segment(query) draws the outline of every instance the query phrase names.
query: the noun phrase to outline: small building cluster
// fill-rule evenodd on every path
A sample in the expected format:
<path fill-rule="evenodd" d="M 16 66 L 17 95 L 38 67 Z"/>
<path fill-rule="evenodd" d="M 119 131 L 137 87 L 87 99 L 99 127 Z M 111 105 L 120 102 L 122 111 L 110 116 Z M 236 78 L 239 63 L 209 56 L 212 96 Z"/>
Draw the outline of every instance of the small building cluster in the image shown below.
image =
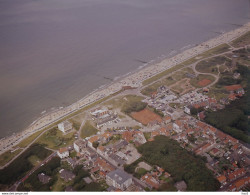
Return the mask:
<path fill-rule="evenodd" d="M 117 117 L 117 113 L 114 113 L 106 108 L 97 108 L 93 110 L 90 113 L 97 126 L 97 128 L 99 128 L 106 125 L 107 124 L 111 123 L 117 120 L 120 120 Z"/>

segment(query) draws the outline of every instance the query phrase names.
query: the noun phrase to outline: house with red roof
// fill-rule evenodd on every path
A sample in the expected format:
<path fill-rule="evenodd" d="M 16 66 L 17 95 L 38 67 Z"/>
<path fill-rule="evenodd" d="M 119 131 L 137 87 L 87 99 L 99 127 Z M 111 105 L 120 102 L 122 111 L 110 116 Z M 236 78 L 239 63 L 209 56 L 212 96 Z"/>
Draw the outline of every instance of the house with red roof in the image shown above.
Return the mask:
<path fill-rule="evenodd" d="M 241 169 L 237 169 L 229 174 L 228 175 L 229 180 L 231 181 L 245 174 L 246 174 L 246 172 L 244 168 L 239 168 Z"/>
<path fill-rule="evenodd" d="M 228 86 L 225 86 L 226 90 L 232 93 L 236 92 L 234 93 L 240 93 L 244 94 L 244 90 L 242 86 L 240 85 L 232 85 Z"/>
<path fill-rule="evenodd" d="M 61 148 L 57 151 L 57 155 L 62 159 L 63 158 L 65 158 L 69 156 L 69 152 L 67 148 L 65 147 L 66 148 Z"/>
<path fill-rule="evenodd" d="M 142 181 L 151 189 L 153 188 L 158 189 L 160 185 L 159 181 L 150 174 L 148 173 L 146 174 L 143 176 L 142 175 L 141 181 Z"/>
<path fill-rule="evenodd" d="M 163 120 L 166 122 L 164 123 L 170 123 L 172 119 L 171 116 L 165 116 Z"/>
<path fill-rule="evenodd" d="M 128 142 L 133 141 L 133 133 L 134 135 L 133 131 L 125 131 L 124 133 L 123 131 L 122 138 L 123 139 Z"/>
<path fill-rule="evenodd" d="M 212 145 L 211 143 L 207 143 L 197 149 L 195 150 L 195 154 L 200 154 L 207 151 Z"/>
<path fill-rule="evenodd" d="M 92 148 L 92 149 L 96 149 L 93 147 L 93 143 L 99 141 L 99 136 L 97 135 L 93 136 L 92 137 L 88 139 L 88 146 Z"/>
<path fill-rule="evenodd" d="M 227 180 L 225 176 L 223 175 L 221 175 L 217 177 L 217 180 L 222 184 L 226 184 L 226 180 Z"/>
<path fill-rule="evenodd" d="M 211 153 L 214 157 L 215 156 L 219 154 L 219 150 L 217 148 L 212 148 L 210 151 L 210 155 Z"/>

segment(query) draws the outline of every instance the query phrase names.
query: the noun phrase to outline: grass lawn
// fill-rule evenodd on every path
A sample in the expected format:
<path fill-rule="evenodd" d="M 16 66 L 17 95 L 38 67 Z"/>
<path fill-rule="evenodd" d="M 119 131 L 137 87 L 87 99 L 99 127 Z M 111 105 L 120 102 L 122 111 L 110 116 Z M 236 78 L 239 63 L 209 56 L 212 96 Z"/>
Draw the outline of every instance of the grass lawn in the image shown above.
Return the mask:
<path fill-rule="evenodd" d="M 229 49 L 230 47 L 229 45 L 225 43 L 226 44 L 222 44 L 205 52 L 199 55 L 199 57 L 203 57 L 203 58 L 211 56 L 217 54 L 223 53 L 231 50 Z"/>
<path fill-rule="evenodd" d="M 42 135 L 36 142 L 44 145 L 49 148 L 57 150 L 58 149 L 62 147 L 65 147 L 71 145 L 75 140 L 74 136 L 75 132 L 75 131 L 69 133 L 65 135 L 60 131 L 56 128 L 54 128 L 50 130 Z"/>
<path fill-rule="evenodd" d="M 66 186 L 71 184 L 73 182 L 65 182 L 62 178 L 61 180 L 60 176 L 58 172 L 57 177 L 58 179 L 57 180 L 52 187 L 52 191 L 64 191 L 64 190 Z"/>
<path fill-rule="evenodd" d="M 202 86 L 199 85 L 198 82 L 204 79 L 207 79 L 213 81 L 210 83 L 214 82 L 215 79 L 216 78 L 210 75 L 207 75 L 199 74 L 197 77 L 190 80 L 190 84 L 197 88 L 201 88 Z"/>
<path fill-rule="evenodd" d="M 231 65 L 231 60 L 223 56 L 216 56 L 218 57 L 210 58 L 210 59 L 199 62 L 196 66 L 196 70 L 203 73 L 210 73 L 218 75 L 216 74 L 218 74 L 218 70 L 217 65 L 222 65 L 227 66 Z"/>
<path fill-rule="evenodd" d="M 179 69 L 184 67 L 185 65 L 183 64 L 186 62 L 183 62 L 183 63 L 175 66 L 156 75 L 142 82 L 143 85 L 147 85 L 167 75 Z"/>
<path fill-rule="evenodd" d="M 34 166 L 38 165 L 40 163 L 40 159 L 35 155 L 32 155 L 28 157 L 29 162 Z"/>
<path fill-rule="evenodd" d="M 86 122 L 83 127 L 81 131 L 81 138 L 85 138 L 95 134 L 98 132 L 98 129 L 95 128 L 90 122 L 91 121 L 86 121 Z"/>
<path fill-rule="evenodd" d="M 247 32 L 247 33 L 238 38 L 233 41 L 232 42 L 232 46 L 237 47 L 245 46 L 246 45 L 250 44 L 250 31 Z"/>
<path fill-rule="evenodd" d="M 141 93 L 144 95 L 149 96 L 159 88 L 162 84 L 163 83 L 159 81 L 155 83 L 153 83 L 153 84 L 148 86 L 143 89 L 142 89 Z"/>
<path fill-rule="evenodd" d="M 22 149 L 18 149 L 13 152 L 9 151 L 11 150 L 4 152 L 4 153 L 0 155 L 0 166 L 3 166 L 12 159 L 18 154 L 22 151 Z"/>
<path fill-rule="evenodd" d="M 150 139 L 151 137 L 151 132 L 145 132 L 143 133 L 146 140 Z"/>
<path fill-rule="evenodd" d="M 81 124 L 85 117 L 85 113 L 80 113 L 82 114 L 79 114 L 76 116 L 68 120 L 72 123 L 74 129 L 78 131 L 80 128 Z"/>
<path fill-rule="evenodd" d="M 74 119 L 73 119 L 68 120 L 72 123 L 73 128 L 77 131 L 80 129 L 81 124 L 82 123 Z"/>
<path fill-rule="evenodd" d="M 17 147 L 24 148 L 29 145 L 32 141 L 38 137 L 44 130 L 40 130 L 42 131 L 39 131 L 33 134 L 19 143 L 17 146 Z"/>
<path fill-rule="evenodd" d="M 172 75 L 166 78 L 164 78 L 155 83 L 144 88 L 141 92 L 144 96 L 145 95 L 149 96 L 154 92 L 162 85 L 170 86 L 171 85 L 184 78 L 187 78 L 187 73 L 194 74 L 194 71 L 192 70 L 193 69 L 188 67 L 176 72 Z"/>
<path fill-rule="evenodd" d="M 211 87 L 209 91 L 208 96 L 217 99 L 215 100 L 219 100 L 223 98 L 228 97 L 229 94 L 228 93 L 224 88 L 218 88 L 214 86 L 212 87 Z"/>

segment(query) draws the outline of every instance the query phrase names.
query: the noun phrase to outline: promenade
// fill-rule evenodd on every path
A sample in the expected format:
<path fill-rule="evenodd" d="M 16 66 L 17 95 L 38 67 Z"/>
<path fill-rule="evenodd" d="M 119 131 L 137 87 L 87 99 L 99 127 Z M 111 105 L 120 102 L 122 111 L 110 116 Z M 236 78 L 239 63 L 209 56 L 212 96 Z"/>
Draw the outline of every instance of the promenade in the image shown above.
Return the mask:
<path fill-rule="evenodd" d="M 199 45 L 192 48 L 186 50 L 180 53 L 173 57 L 165 59 L 159 63 L 148 66 L 138 71 L 107 86 L 106 88 L 100 89 L 91 93 L 75 103 L 67 107 L 60 109 L 54 111 L 42 116 L 35 121 L 25 130 L 21 132 L 13 134 L 12 136 L 6 137 L 0 140 L 0 154 L 10 149 L 24 139 L 36 132 L 43 129 L 69 115 L 84 107 L 94 103 L 99 100 L 115 93 L 121 90 L 123 86 L 141 87 L 143 81 L 152 77 L 189 59 L 201 54 L 206 51 L 224 43 L 228 43 L 244 34 L 250 30 L 250 23 L 248 23 L 243 26 L 239 28 L 223 34 L 219 36 L 208 41 L 204 42 Z"/>

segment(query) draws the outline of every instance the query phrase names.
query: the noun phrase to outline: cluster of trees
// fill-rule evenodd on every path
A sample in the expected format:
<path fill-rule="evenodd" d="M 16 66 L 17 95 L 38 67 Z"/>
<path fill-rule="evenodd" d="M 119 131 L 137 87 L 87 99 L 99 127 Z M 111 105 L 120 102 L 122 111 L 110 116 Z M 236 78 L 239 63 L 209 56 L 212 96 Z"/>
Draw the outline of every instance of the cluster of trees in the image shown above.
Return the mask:
<path fill-rule="evenodd" d="M 45 159 L 45 158 L 51 154 L 51 151 L 50 151 L 46 149 L 42 146 L 38 144 L 34 144 L 31 146 L 23 153 L 16 159 L 10 164 L 6 167 L 4 169 L 0 170 L 0 183 L 9 185 L 13 183 L 24 176 L 27 172 L 33 168 L 33 165 L 29 162 L 28 158 L 33 155 L 35 155 L 41 160 Z"/>
<path fill-rule="evenodd" d="M 135 170 L 138 165 L 138 163 L 142 162 L 143 160 L 143 158 L 140 158 L 138 159 L 134 162 L 130 164 L 125 164 L 124 166 L 124 170 L 129 173 L 138 178 L 142 177 L 141 176 L 140 174 L 136 173 L 136 172 Z"/>
<path fill-rule="evenodd" d="M 199 107 L 199 108 L 192 107 L 190 110 L 191 115 L 197 115 L 198 113 L 203 111 L 205 109 L 203 107 Z"/>
<path fill-rule="evenodd" d="M 79 165 L 74 168 L 73 173 L 77 176 L 74 179 L 73 183 L 72 185 L 74 190 L 79 191 L 104 191 L 103 187 L 98 183 L 92 182 L 89 184 L 88 184 L 82 179 L 89 176 L 90 176 L 88 171 L 84 170 L 82 165 Z"/>
<path fill-rule="evenodd" d="M 42 166 L 38 169 L 31 175 L 29 177 L 25 182 L 19 185 L 18 190 L 19 191 L 48 191 L 52 190 L 49 188 L 55 183 L 57 179 L 56 175 L 58 171 L 58 167 L 60 167 L 60 158 L 58 157 L 54 157 L 47 163 L 43 166 Z M 39 173 L 44 173 L 47 175 L 51 177 L 51 178 L 48 183 L 44 184 L 39 181 L 38 176 Z"/>
<path fill-rule="evenodd" d="M 243 97 L 236 100 L 232 102 L 223 109 L 216 112 L 207 111 L 205 121 L 210 124 L 230 135 L 247 143 L 250 143 L 250 138 L 249 134 L 250 130 L 250 120 L 249 122 L 248 117 L 250 114 L 250 69 L 245 66 L 243 66 L 239 65 L 237 71 L 238 72 L 240 73 L 242 78 L 242 82 L 246 82 L 245 94 Z"/>
<path fill-rule="evenodd" d="M 142 154 L 142 159 L 152 165 L 158 165 L 171 174 L 175 182 L 183 180 L 186 182 L 188 187 L 187 190 L 192 191 L 214 191 L 218 190 L 220 185 L 218 181 L 214 177 L 211 171 L 206 168 L 205 164 L 204 159 L 191 153 L 184 149 L 179 146 L 179 143 L 174 140 L 172 140 L 165 136 L 156 136 L 154 141 L 146 143 L 138 147 L 138 151 Z M 133 170 L 133 166 L 125 166 L 125 170 L 129 172 Z"/>

